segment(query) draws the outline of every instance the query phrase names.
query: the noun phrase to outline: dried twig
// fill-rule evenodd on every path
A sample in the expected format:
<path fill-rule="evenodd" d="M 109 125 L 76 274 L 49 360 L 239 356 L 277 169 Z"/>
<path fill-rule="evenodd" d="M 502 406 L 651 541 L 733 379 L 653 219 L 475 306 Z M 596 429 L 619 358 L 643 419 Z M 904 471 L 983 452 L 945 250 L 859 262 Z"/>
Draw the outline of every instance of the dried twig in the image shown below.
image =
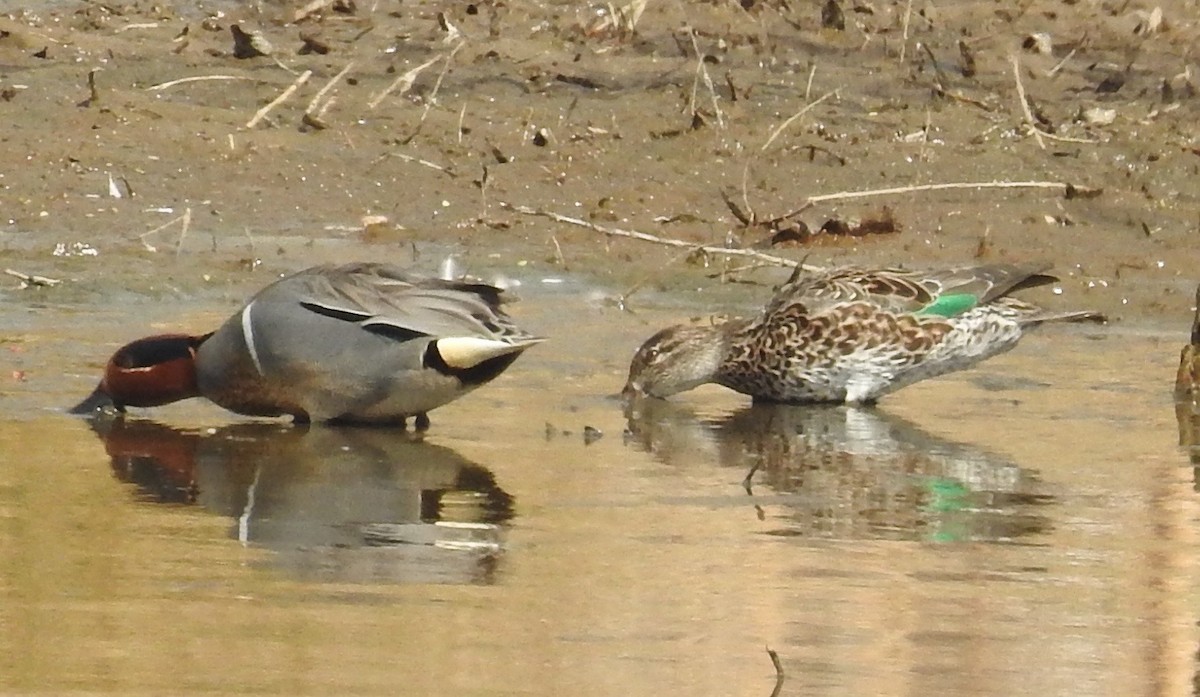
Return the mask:
<path fill-rule="evenodd" d="M 371 164 L 373 165 L 388 157 L 394 157 L 404 161 L 421 165 L 441 172 L 453 178 L 458 176 L 451 166 L 440 165 L 431 161 L 402 153 L 390 152 L 379 157 Z"/>
<path fill-rule="evenodd" d="M 89 107 L 98 103 L 100 96 L 96 84 L 96 74 L 102 70 L 102 68 L 94 68 L 88 72 L 87 80 L 89 91 L 89 97 L 78 104 L 79 107 Z"/>
<path fill-rule="evenodd" d="M 334 4 L 335 0 L 313 0 L 297 10 L 293 13 L 292 23 L 298 23 Z"/>
<path fill-rule="evenodd" d="M 138 29 L 153 29 L 158 28 L 159 24 L 156 22 L 149 22 L 145 23 L 132 23 L 118 28 L 113 32 L 116 34 L 122 33 L 126 31 Z"/>
<path fill-rule="evenodd" d="M 1070 184 L 1061 182 L 1037 181 L 1012 182 L 1006 181 L 994 181 L 992 182 L 958 182 L 918 185 L 859 191 L 845 191 L 808 197 L 798 209 L 764 222 L 772 224 L 792 218 L 819 203 L 838 200 L 845 200 L 928 191 L 963 189 L 993 189 L 1054 188 L 1066 191 Z"/>
<path fill-rule="evenodd" d="M 556 213 L 508 203 L 501 203 L 503 207 L 521 214 L 548 218 L 559 222 L 587 228 L 611 237 L 621 237 L 639 240 L 672 247 L 684 248 L 716 255 L 749 257 L 780 266 L 793 267 L 798 266 L 796 261 L 748 249 L 737 249 L 698 244 L 681 240 L 661 237 L 644 232 L 604 226 L 580 219 Z M 823 268 L 805 265 L 803 269 L 818 271 Z"/>
<path fill-rule="evenodd" d="M 312 76 L 312 70 L 306 70 L 286 89 L 277 97 L 261 109 L 245 124 L 245 128 L 249 129 L 254 127 L 272 110 L 277 106 L 289 98 Z"/>
<path fill-rule="evenodd" d="M 780 693 L 786 677 L 780 660 L 777 653 L 768 646 L 766 650 L 771 660 L 776 672 L 776 683 L 770 697 L 777 697 Z"/>
<path fill-rule="evenodd" d="M 696 77 L 694 78 L 691 96 L 690 110 L 694 118 L 697 112 L 696 103 L 697 98 L 696 94 L 698 83 L 702 80 L 708 90 L 719 128 L 723 129 L 725 125 L 724 117 L 719 102 L 712 79 L 707 70 L 704 59 L 705 55 L 700 50 L 694 30 L 690 25 L 686 28 L 697 60 Z"/>
<path fill-rule="evenodd" d="M 217 75 L 208 75 L 187 77 L 156 84 L 145 88 L 148 91 L 157 91 L 169 88 L 178 85 L 193 82 L 219 80 L 240 80 L 251 81 L 258 80 L 258 78 L 234 75 L 215 74 Z"/>
<path fill-rule="evenodd" d="M 833 90 L 810 102 L 774 129 L 767 140 L 760 149 L 760 151 L 765 151 L 783 131 L 791 124 L 803 115 L 816 106 L 830 97 L 838 95 L 839 90 Z"/>
<path fill-rule="evenodd" d="M 51 287 L 61 284 L 62 280 L 43 276 L 26 274 L 10 268 L 6 268 L 3 272 L 22 281 L 22 287 L 38 286 Z"/>
<path fill-rule="evenodd" d="M 809 197 L 806 202 L 815 203 L 833 200 L 842 200 L 875 196 L 910 193 L 914 192 L 959 189 L 1008 189 L 1031 188 L 1053 188 L 1065 190 L 1070 184 L 1062 182 L 1040 181 L 993 181 L 991 182 L 958 182 L 918 185 L 852 192 L 841 192 Z"/>
<path fill-rule="evenodd" d="M 1014 53 L 1010 57 L 1012 65 L 1019 102 L 1024 116 L 1024 120 L 1027 125 L 1032 131 L 1041 149 L 1046 149 L 1045 143 L 1042 137 L 1043 133 L 1037 126 L 1037 123 L 1030 109 L 1020 74 L 1020 66 L 1018 58 Z"/>
<path fill-rule="evenodd" d="M 307 114 L 315 113 L 320 103 L 327 93 L 344 77 L 345 77 L 354 66 L 354 62 L 351 61 L 338 73 L 329 80 L 317 93 L 310 102 L 305 112 Z"/>
<path fill-rule="evenodd" d="M 368 103 L 368 108 L 374 109 L 390 94 L 394 91 L 399 90 L 399 94 L 403 94 L 411 88 L 419 74 L 439 60 L 440 56 L 431 59 L 399 76 L 390 84 L 384 89 L 372 98 Z"/>
<path fill-rule="evenodd" d="M 187 233 L 190 224 L 191 212 L 190 207 L 185 209 L 183 214 L 164 223 L 146 232 L 140 234 L 138 237 L 145 249 L 150 252 L 157 252 L 157 248 L 146 241 L 146 238 L 158 233 L 169 227 L 178 223 L 181 224 L 181 232 L 177 242 L 175 252 L 177 256 L 180 253 L 183 240 Z"/>

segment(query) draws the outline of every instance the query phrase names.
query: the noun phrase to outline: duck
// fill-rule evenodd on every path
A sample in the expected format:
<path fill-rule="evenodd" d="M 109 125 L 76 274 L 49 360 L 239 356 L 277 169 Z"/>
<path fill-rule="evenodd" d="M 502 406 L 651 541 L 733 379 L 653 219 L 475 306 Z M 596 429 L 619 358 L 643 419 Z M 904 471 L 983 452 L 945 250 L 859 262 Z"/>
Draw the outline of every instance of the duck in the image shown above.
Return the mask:
<path fill-rule="evenodd" d="M 840 268 L 805 274 L 800 264 L 757 317 L 669 327 L 654 334 L 633 355 L 623 395 L 627 398 L 664 398 L 712 382 L 764 402 L 874 404 L 880 397 L 917 382 L 974 365 L 1013 348 L 1027 329 L 1049 321 L 1104 321 L 1103 315 L 1089 311 L 1049 312 L 1010 296 L 1013 292 L 1057 282 L 1046 264 L 996 263 L 921 271 L 892 268 Z"/>
<path fill-rule="evenodd" d="M 201 335 L 170 333 L 140 338 L 119 348 L 108 361 L 97 388 L 70 411 L 79 414 L 130 407 L 154 407 L 200 396 L 234 413 L 258 417 L 291 416 L 296 423 L 319 422 L 406 426 L 410 416 L 421 431 L 429 426 L 428 412 L 460 397 L 498 377 L 526 350 L 544 340 L 517 327 L 503 309 L 504 291 L 489 284 L 424 277 L 386 263 L 359 262 L 346 264 L 313 266 L 283 278 L 261 290 L 215 331 Z"/>

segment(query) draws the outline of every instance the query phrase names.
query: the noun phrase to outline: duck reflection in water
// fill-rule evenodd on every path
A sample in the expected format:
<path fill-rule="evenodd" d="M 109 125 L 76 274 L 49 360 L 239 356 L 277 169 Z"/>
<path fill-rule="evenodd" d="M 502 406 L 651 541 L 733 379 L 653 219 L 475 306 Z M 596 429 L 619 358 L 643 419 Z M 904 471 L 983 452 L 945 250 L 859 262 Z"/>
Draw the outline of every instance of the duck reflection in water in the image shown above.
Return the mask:
<path fill-rule="evenodd" d="M 91 426 L 103 440 L 117 478 L 136 485 L 146 500 L 168 503 L 197 504 L 233 519 L 232 536 L 274 551 L 271 563 L 310 581 L 486 584 L 494 581 L 502 551 L 502 528 L 513 515 L 514 499 L 497 484 L 491 472 L 447 448 L 414 440 L 402 432 L 380 429 L 299 428 L 275 423 L 243 423 L 208 432 L 175 429 L 156 422 L 122 418 L 94 419 Z"/>
<path fill-rule="evenodd" d="M 771 534 L 856 539 L 900 539 L 948 542 L 969 541 L 1012 542 L 1049 531 L 1051 522 L 1039 509 L 1055 501 L 1032 471 L 973 447 L 940 439 L 882 411 L 843 406 L 753 405 L 717 418 L 701 420 L 683 407 L 660 399 L 635 402 L 627 411 L 629 440 L 667 465 L 679 467 L 714 461 L 745 474 L 744 485 L 761 519 L 767 520 L 766 506 L 778 505 L 781 514 L 770 518 L 784 523 Z M 752 484 L 761 484 L 776 495 L 763 497 Z"/>

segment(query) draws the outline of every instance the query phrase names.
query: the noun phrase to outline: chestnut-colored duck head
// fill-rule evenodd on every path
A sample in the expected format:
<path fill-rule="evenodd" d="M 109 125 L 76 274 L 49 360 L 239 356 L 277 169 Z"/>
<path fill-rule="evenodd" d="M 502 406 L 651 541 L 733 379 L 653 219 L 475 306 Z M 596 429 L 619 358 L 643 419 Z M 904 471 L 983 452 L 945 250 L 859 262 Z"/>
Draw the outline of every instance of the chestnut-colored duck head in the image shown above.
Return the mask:
<path fill-rule="evenodd" d="M 107 407 L 123 411 L 127 406 L 150 407 L 162 405 L 199 395 L 195 364 L 197 348 L 211 335 L 197 336 L 178 334 L 165 334 L 138 339 L 120 348 L 109 360 L 99 384 L 92 394 L 69 411 L 75 414 L 88 414 Z"/>

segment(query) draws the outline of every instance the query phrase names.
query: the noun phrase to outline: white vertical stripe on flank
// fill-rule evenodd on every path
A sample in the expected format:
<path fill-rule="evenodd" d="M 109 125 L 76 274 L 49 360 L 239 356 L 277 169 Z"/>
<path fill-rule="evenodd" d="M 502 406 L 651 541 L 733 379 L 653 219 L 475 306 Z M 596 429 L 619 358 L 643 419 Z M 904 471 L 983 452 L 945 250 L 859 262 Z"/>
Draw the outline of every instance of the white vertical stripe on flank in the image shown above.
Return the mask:
<path fill-rule="evenodd" d="M 264 377 L 265 373 L 262 366 L 255 346 L 252 327 L 251 310 L 254 302 L 250 302 L 244 309 L 241 314 L 241 322 L 244 340 L 253 363 L 259 375 Z"/>

